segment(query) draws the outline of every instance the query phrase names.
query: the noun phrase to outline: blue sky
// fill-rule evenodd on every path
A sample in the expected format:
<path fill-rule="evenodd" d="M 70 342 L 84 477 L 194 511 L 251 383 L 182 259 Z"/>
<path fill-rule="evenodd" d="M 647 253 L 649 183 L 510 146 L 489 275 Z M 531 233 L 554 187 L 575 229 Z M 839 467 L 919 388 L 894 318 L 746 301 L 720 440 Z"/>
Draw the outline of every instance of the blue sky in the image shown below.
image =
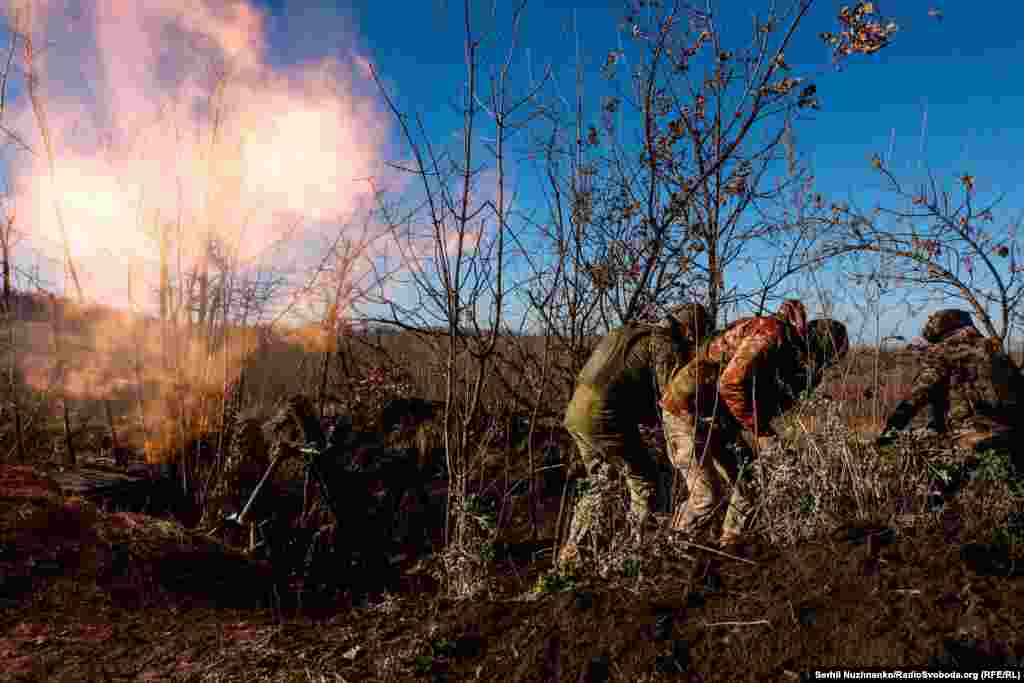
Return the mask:
<path fill-rule="evenodd" d="M 786 59 L 795 69 L 816 77 L 823 108 L 795 130 L 799 148 L 814 170 L 818 187 L 828 198 L 872 206 L 878 199 L 880 182 L 867 161 L 877 151 L 903 180 L 920 179 L 926 166 L 950 190 L 962 172 L 976 176 L 979 198 L 1008 193 L 996 222 L 1019 218 L 1019 159 L 1024 158 L 1024 140 L 1020 115 L 1024 108 L 1024 80 L 1018 75 L 1024 53 L 1020 32 L 1024 11 L 1019 3 L 973 4 L 890 0 L 875 4 L 901 27 L 893 44 L 876 56 L 854 58 L 840 74 L 830 67 L 828 50 L 816 39 L 817 32 L 834 29 L 839 2 L 816 2 Z M 371 0 L 310 9 L 308 3 L 272 2 L 267 4 L 279 35 L 270 44 L 284 62 L 296 58 L 296 35 L 284 27 L 318 17 L 326 21 L 311 22 L 329 28 L 335 19 L 350 26 L 348 37 L 376 65 L 403 108 L 424 114 L 435 140 L 443 140 L 460 126 L 449 105 L 464 78 L 462 2 L 424 2 L 386 3 Z M 591 80 L 608 50 L 617 47 L 620 2 L 546 2 L 528 6 L 520 35 L 535 71 L 545 64 L 554 64 L 565 93 L 571 95 L 576 44 L 573 21 Z M 726 40 L 741 41 L 750 23 L 751 9 L 765 4 L 726 2 L 718 11 L 719 24 L 726 27 Z M 883 313 L 882 332 L 914 336 L 927 310 L 909 319 L 903 307 Z M 941 21 L 928 12 L 932 7 L 942 12 Z"/>
<path fill-rule="evenodd" d="M 802 121 L 795 130 L 799 152 L 815 172 L 816 188 L 831 201 L 851 201 L 868 208 L 885 198 L 868 158 L 877 152 L 903 181 L 920 179 L 929 167 L 942 187 L 956 189 L 958 175 L 973 174 L 980 202 L 1007 194 L 994 223 L 997 230 L 1022 217 L 1018 160 L 1024 157 L 1021 113 L 1024 109 L 1024 81 L 1019 74 L 1024 50 L 1019 36 L 1024 10 L 1019 3 L 976 3 L 906 0 L 875 3 L 900 28 L 892 45 L 874 57 L 854 57 L 840 74 L 831 67 L 828 51 L 816 34 L 835 29 L 840 2 L 817 0 L 785 58 L 798 74 L 814 78 L 822 106 L 811 121 Z M 362 54 L 375 66 L 402 111 L 422 113 L 433 144 L 452 142 L 462 123 L 451 107 L 465 78 L 462 2 L 423 0 L 316 3 L 309 0 L 261 0 L 254 5 L 265 14 L 267 63 L 283 73 L 332 55 L 343 61 Z M 547 64 L 554 68 L 558 92 L 571 99 L 578 43 L 589 83 L 587 109 L 597 115 L 598 97 L 606 92 L 597 72 L 606 54 L 620 45 L 621 2 L 546 2 L 528 4 L 520 31 L 520 50 L 513 77 L 522 79 L 528 68 L 538 75 Z M 717 2 L 717 20 L 727 44 L 740 45 L 748 34 L 754 8 L 763 12 L 768 2 Z M 913 336 L 932 306 L 912 315 L 893 301 L 882 312 L 879 333 Z M 476 27 L 499 29 L 498 49 L 484 52 L 485 66 L 504 53 L 510 3 L 502 1 L 496 22 L 482 2 L 473 12 Z M 519 208 L 528 210 L 541 204 L 529 166 L 518 167 Z M 405 153 L 392 120 L 384 156 L 397 159 Z M 351 84 L 363 97 L 376 98 L 372 83 Z M 854 307 L 840 302 L 839 315 L 856 325 Z M 839 294 L 859 294 L 845 283 L 827 282 Z M 54 40 L 51 50 L 65 50 L 68 43 Z M 941 21 L 928 13 L 933 8 L 941 11 Z M 742 282 L 742 272 L 729 275 Z"/>

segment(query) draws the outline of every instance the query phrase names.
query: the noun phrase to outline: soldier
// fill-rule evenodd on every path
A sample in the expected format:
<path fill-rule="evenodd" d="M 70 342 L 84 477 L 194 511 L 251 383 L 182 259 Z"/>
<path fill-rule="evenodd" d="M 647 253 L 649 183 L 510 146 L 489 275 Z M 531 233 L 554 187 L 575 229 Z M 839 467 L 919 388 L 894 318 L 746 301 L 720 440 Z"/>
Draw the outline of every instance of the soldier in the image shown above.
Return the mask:
<path fill-rule="evenodd" d="M 770 422 L 793 405 L 803 390 L 817 386 L 826 367 L 839 360 L 848 350 L 847 330 L 840 322 L 824 319 L 807 324 L 804 306 L 797 300 L 786 300 L 774 316 L 760 316 L 737 320 L 699 350 L 695 359 L 675 374 L 662 399 L 667 432 L 672 443 L 669 453 L 687 484 L 689 498 L 677 507 L 672 524 L 673 528 L 699 537 L 712 533 L 728 488 L 732 488 L 720 537 L 722 547 L 737 546 L 751 510 L 752 498 L 749 482 L 749 465 L 756 453 L 774 447 L 778 440 Z"/>
<path fill-rule="evenodd" d="M 250 416 L 239 419 L 230 437 L 230 442 L 226 450 L 222 472 L 212 488 L 205 514 L 213 514 L 218 521 L 223 521 L 227 515 L 240 513 L 269 464 L 268 448 L 262 428 L 263 422 L 258 417 Z M 234 545 L 241 541 L 241 529 L 228 526 L 226 541 Z"/>
<path fill-rule="evenodd" d="M 565 566 L 580 562 L 581 542 L 588 536 L 595 548 L 606 522 L 604 518 L 615 504 L 616 494 L 613 484 L 616 472 L 624 473 L 630 496 L 631 521 L 639 534 L 654 502 L 658 473 L 656 460 L 643 444 L 639 424 L 657 423 L 659 394 L 674 370 L 689 361 L 697 344 L 709 335 L 710 327 L 707 311 L 699 303 L 678 306 L 665 321 L 657 325 L 634 323 L 613 330 L 600 342 L 579 375 L 573 397 L 567 409 L 564 424 L 574 439 L 587 474 L 586 486 L 574 509 L 568 538 L 559 555 L 559 564 Z"/>
<path fill-rule="evenodd" d="M 931 314 L 922 331 L 922 337 L 930 344 L 922 354 L 922 366 L 914 382 L 910 396 L 895 408 L 876 444 L 882 446 L 892 442 L 922 408 L 929 407 L 929 427 L 937 432 L 951 434 L 954 446 L 979 452 L 1014 445 L 1015 425 L 1019 419 L 1018 397 L 1024 388 L 1019 369 L 1005 352 L 997 339 L 983 337 L 974 325 L 969 312 L 955 309 L 944 309 Z"/>

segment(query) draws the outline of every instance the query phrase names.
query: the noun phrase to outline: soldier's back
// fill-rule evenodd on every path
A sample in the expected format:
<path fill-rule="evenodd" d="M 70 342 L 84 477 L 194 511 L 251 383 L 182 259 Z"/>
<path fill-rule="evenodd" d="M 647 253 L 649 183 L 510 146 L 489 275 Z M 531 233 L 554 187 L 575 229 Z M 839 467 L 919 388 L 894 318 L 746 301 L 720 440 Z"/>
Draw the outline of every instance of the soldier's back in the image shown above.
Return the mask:
<path fill-rule="evenodd" d="M 629 358 L 634 348 L 650 334 L 651 328 L 645 325 L 631 324 L 610 330 L 602 339 L 594 350 L 579 374 L 578 384 L 604 390 L 619 382 L 629 363 Z"/>
<path fill-rule="evenodd" d="M 1016 421 L 1020 395 L 1023 389 L 1021 371 L 997 341 L 979 335 L 950 341 L 938 345 L 929 351 L 925 363 L 931 365 L 940 364 L 948 386 L 949 396 L 949 419 L 952 426 L 979 418 L 1011 423 Z"/>

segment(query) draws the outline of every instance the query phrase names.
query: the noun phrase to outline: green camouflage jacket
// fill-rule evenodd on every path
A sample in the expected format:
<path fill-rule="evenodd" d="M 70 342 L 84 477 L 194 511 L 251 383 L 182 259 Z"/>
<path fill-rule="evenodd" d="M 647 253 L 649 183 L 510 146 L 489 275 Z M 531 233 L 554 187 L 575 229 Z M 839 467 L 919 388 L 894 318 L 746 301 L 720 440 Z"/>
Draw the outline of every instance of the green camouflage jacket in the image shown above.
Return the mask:
<path fill-rule="evenodd" d="M 910 397 L 900 403 L 889 418 L 885 431 L 890 433 L 905 428 L 919 411 L 927 405 L 931 406 L 939 431 L 984 429 L 996 426 L 1013 427 L 1019 419 L 1018 399 L 1024 387 L 1019 369 L 996 340 L 983 337 L 973 325 L 958 330 L 941 341 L 931 345 L 923 352 L 922 365 L 913 383 Z"/>
<path fill-rule="evenodd" d="M 597 404 L 603 410 L 611 410 L 623 419 L 647 422 L 657 419 L 657 404 L 661 391 L 677 368 L 686 364 L 693 356 L 695 343 L 687 338 L 676 339 L 669 328 L 656 325 L 634 323 L 613 330 L 605 336 L 591 355 L 578 377 L 574 399 L 567 412 L 565 422 L 567 426 L 581 427 L 591 419 L 590 414 Z"/>

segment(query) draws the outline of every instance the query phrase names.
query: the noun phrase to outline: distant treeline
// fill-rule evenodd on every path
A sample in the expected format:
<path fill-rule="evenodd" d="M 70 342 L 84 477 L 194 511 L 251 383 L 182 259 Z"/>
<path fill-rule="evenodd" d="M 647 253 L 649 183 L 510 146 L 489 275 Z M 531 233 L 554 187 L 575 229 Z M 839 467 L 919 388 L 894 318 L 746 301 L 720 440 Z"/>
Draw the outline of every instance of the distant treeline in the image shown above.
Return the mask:
<path fill-rule="evenodd" d="M 52 318 L 55 304 L 67 315 L 81 322 L 116 316 L 133 315 L 102 304 L 90 303 L 82 306 L 65 296 L 58 296 L 43 292 L 26 292 L 14 290 L 10 295 L 10 311 L 17 320 L 28 322 L 50 322 Z M 361 322 L 350 327 L 347 334 L 359 337 L 400 337 L 421 334 L 443 336 L 448 334 L 447 327 L 428 327 L 414 332 L 384 323 Z M 1010 353 L 1019 364 L 1024 360 L 1024 341 L 1011 346 Z M 540 335 L 508 331 L 502 334 L 503 338 L 540 339 Z M 877 352 L 876 347 L 860 343 L 851 349 L 854 355 Z M 889 344 L 885 351 L 901 353 L 909 349 L 906 344 Z M 157 316 L 137 314 L 152 323 L 158 322 Z M 473 330 L 465 329 L 460 333 L 465 337 L 476 336 Z M 591 343 L 597 343 L 596 337 Z M 0 300 L 0 305 L 7 303 Z"/>

